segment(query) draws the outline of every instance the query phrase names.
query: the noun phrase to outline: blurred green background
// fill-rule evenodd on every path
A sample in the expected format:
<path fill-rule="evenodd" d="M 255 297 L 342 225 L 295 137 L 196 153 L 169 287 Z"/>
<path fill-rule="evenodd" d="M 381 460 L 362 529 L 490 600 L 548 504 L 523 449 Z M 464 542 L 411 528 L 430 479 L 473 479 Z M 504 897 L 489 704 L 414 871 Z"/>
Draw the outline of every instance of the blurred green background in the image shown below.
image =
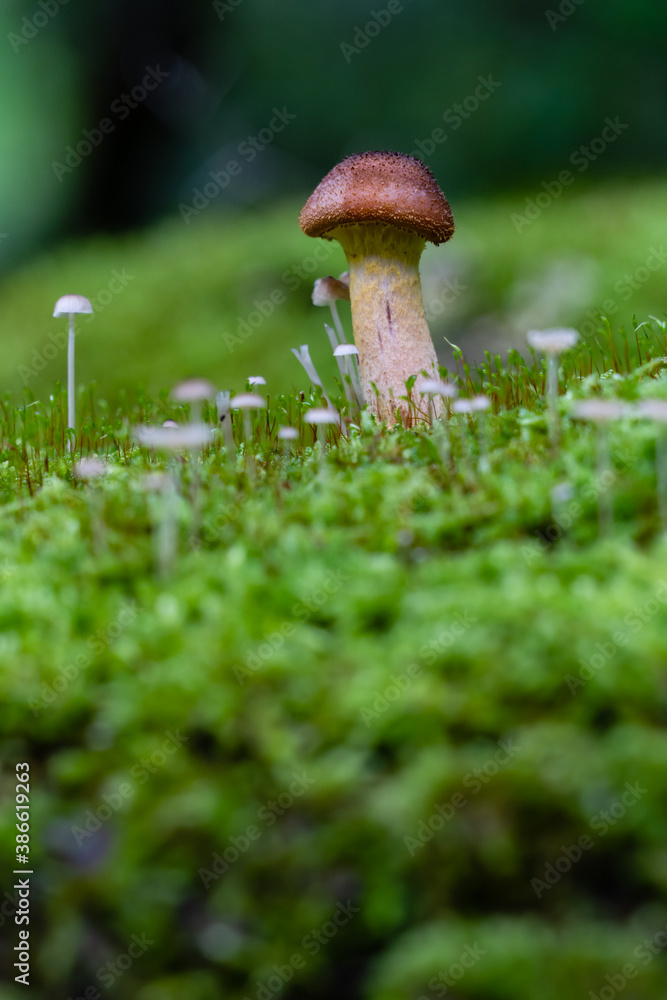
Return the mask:
<path fill-rule="evenodd" d="M 516 409 L 491 424 L 503 460 L 486 494 L 464 477 L 443 484 L 427 440 L 367 430 L 322 467 L 248 487 L 225 465 L 204 474 L 205 514 L 222 524 L 210 548 L 189 553 L 168 582 L 151 578 L 150 521 L 138 467 L 115 465 L 100 495 L 75 486 L 66 458 L 31 501 L 19 495 L 12 461 L 0 468 L 5 517 L 0 525 L 0 697 L 5 704 L 4 767 L 29 754 L 34 774 L 36 971 L 46 996 L 79 995 L 139 932 L 158 942 L 108 995 L 150 1000 L 218 1000 L 222 986 L 233 999 L 269 1000 L 265 985 L 311 932 L 332 919 L 338 900 L 362 900 L 363 912 L 283 991 L 292 1000 L 308 998 L 555 1000 L 592 993 L 606 1000 L 626 961 L 643 964 L 624 996 L 656 1000 L 664 995 L 664 957 L 646 968 L 635 950 L 667 926 L 665 715 L 664 543 L 642 550 L 654 504 L 654 431 L 625 427 L 618 454 L 638 448 L 622 491 L 617 535 L 595 544 L 595 505 L 562 545 L 551 545 L 554 488 L 563 476 L 580 488 L 596 475 L 592 440 L 573 430 L 560 466 L 546 452 L 542 415 Z M 96 313 L 78 323 L 77 374 L 110 399 L 143 386 L 152 393 L 194 373 L 237 391 L 249 375 L 264 375 L 270 395 L 307 384 L 289 349 L 307 342 L 323 376 L 334 376 L 321 310 L 311 304 L 312 280 L 346 267 L 340 247 L 305 238 L 297 224 L 300 206 L 324 173 L 346 154 L 379 147 L 421 153 L 452 204 L 458 232 L 450 245 L 425 251 L 422 270 L 426 312 L 443 362 L 457 343 L 471 359 L 524 342 L 527 329 L 570 323 L 594 339 L 603 312 L 616 329 L 667 312 L 666 9 L 655 0 L 535 4 L 520 0 L 317 1 L 5 0 L 0 11 L 0 324 L 3 388 L 44 400 L 65 373 L 64 322 L 50 317 L 57 297 L 70 291 L 90 297 Z M 306 766 L 317 783 L 222 879 L 200 874 Z M 523 750 L 443 831 L 412 852 L 404 839 L 462 788 L 473 770 L 494 762 L 499 739 L 515 739 Z M 650 789 L 583 861 L 540 894 L 533 885 L 631 784 Z M 181 726 L 190 740 L 131 802 L 72 847 L 72 827 L 119 797 L 118 787 Z M 234 674 L 335 571 L 351 578 L 242 686 Z M 128 600 L 142 611 L 62 693 L 35 713 L 28 699 L 44 695 L 91 638 L 115 625 Z M 656 605 L 647 626 L 608 656 L 612 664 L 574 693 L 563 680 L 597 659 L 630 613 Z M 423 671 L 404 700 L 369 720 L 363 713 L 415 661 Z M 107 521 L 108 559 L 91 554 L 89 516 L 99 495 Z M 447 995 L 442 976 L 477 942 L 487 953 Z M 462 643 L 437 645 L 459 614 L 476 620 Z M 16 939 L 5 899 L 0 906 L 3 969 Z M 1 843 L 11 844 L 14 814 L 6 813 Z M 595 384 L 631 391 L 620 375 Z M 664 378 L 641 390 L 665 396 Z"/>
<path fill-rule="evenodd" d="M 656 0 L 600 4 L 562 0 L 551 7 L 519 2 L 406 0 L 375 4 L 218 0 L 214 3 L 42 1 L 42 6 L 7 0 L 0 15 L 7 42 L 0 65 L 3 156 L 0 165 L 0 320 L 7 389 L 45 392 L 64 372 L 64 354 L 50 346 L 62 325 L 50 319 L 54 299 L 68 290 L 87 295 L 96 305 L 96 318 L 84 326 L 79 349 L 79 376 L 109 395 L 140 382 L 153 390 L 204 369 L 222 386 L 239 387 L 248 374 L 263 373 L 275 391 L 302 384 L 303 375 L 287 349 L 307 341 L 323 370 L 330 371 L 322 318 L 309 305 L 312 278 L 345 267 L 337 245 L 325 261 L 312 258 L 316 243 L 299 233 L 298 208 L 324 173 L 344 155 L 373 147 L 418 153 L 432 169 L 453 207 L 458 230 L 452 245 L 428 251 L 423 261 L 425 296 L 436 346 L 446 363 L 449 340 L 462 345 L 469 356 L 523 342 L 527 327 L 568 323 L 593 336 L 600 310 L 608 312 L 615 326 L 667 308 L 661 247 L 667 100 L 664 66 L 665 10 Z M 260 320 L 245 339 L 237 331 L 260 308 Z M 285 299 L 268 313 L 267 296 L 276 289 Z"/>

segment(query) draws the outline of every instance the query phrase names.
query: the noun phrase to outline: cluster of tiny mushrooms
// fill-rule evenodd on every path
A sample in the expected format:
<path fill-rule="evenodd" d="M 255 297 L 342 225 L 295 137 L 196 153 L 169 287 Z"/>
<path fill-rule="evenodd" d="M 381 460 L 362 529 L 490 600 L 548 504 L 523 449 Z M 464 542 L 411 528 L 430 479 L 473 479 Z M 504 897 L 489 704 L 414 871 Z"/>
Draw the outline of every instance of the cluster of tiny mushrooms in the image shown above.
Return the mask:
<path fill-rule="evenodd" d="M 456 387 L 440 378 L 438 361 L 425 316 L 418 265 L 427 241 L 437 245 L 447 242 L 455 232 L 451 208 L 430 170 L 417 158 L 401 153 L 380 151 L 349 155 L 326 175 L 308 199 L 298 221 L 305 235 L 338 241 L 347 257 L 348 270 L 337 279 L 329 276 L 315 280 L 313 304 L 332 308 L 333 327 L 325 324 L 349 402 L 360 409 L 365 403 L 378 420 L 409 426 L 413 419 L 406 393 L 406 382 L 416 375 L 416 390 L 427 397 L 430 420 L 444 413 L 444 398 L 457 396 Z M 266 408 L 266 399 L 253 391 L 231 397 L 230 392 L 217 392 L 207 380 L 190 379 L 174 389 L 173 399 L 190 404 L 191 420 L 185 427 L 166 420 L 164 427 L 138 427 L 136 437 L 142 445 L 159 450 L 198 450 L 210 440 L 208 428 L 201 421 L 203 401 L 215 397 L 226 446 L 235 444 L 227 416 L 231 408 L 243 411 L 246 442 L 250 435 L 249 410 Z M 547 397 L 550 434 L 558 442 L 558 377 L 560 353 L 575 346 L 580 335 L 570 328 L 528 332 L 528 344 L 547 357 Z M 75 430 L 75 389 L 74 376 L 75 314 L 93 313 L 91 302 L 82 295 L 65 295 L 56 302 L 54 317 L 69 317 L 68 364 L 68 428 Z M 342 423 L 312 363 L 307 345 L 293 351 L 314 384 L 319 386 L 328 406 L 309 410 L 304 419 L 312 425 Z M 574 417 L 602 422 L 621 414 L 617 405 L 594 400 L 580 402 L 573 410 Z M 336 307 L 337 300 L 350 300 L 355 344 L 348 344 Z M 451 403 L 451 411 L 468 414 L 489 408 L 489 397 L 479 396 Z M 666 404 L 648 400 L 641 415 L 667 422 Z M 295 428 L 282 427 L 278 435 L 284 442 L 299 436 Z M 266 382 L 259 376 L 247 380 L 252 391 Z"/>

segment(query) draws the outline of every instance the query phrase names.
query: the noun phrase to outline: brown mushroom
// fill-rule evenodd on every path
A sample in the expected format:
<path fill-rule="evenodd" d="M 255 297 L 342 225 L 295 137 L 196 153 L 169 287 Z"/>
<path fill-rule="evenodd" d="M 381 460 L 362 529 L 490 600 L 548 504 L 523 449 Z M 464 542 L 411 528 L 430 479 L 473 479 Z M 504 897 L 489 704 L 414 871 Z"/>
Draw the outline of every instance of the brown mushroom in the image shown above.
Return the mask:
<path fill-rule="evenodd" d="M 429 377 L 438 378 L 437 358 L 424 313 L 418 262 L 427 240 L 437 245 L 450 239 L 455 229 L 451 209 L 429 169 L 414 157 L 394 152 L 368 152 L 347 157 L 324 177 L 300 213 L 300 226 L 306 235 L 339 241 L 346 255 L 350 274 L 350 295 L 354 336 L 357 345 L 364 396 L 379 419 L 393 422 L 397 408 L 403 423 L 409 421 L 408 405 L 398 397 L 406 395 L 405 383 L 410 376 L 423 372 Z"/>

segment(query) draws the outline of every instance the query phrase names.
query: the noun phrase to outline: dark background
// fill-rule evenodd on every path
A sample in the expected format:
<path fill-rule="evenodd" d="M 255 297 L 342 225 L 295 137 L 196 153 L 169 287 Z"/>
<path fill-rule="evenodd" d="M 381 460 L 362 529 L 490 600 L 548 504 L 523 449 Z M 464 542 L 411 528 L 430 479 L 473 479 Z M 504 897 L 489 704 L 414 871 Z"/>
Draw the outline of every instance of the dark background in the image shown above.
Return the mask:
<path fill-rule="evenodd" d="M 46 9 L 33 2 L 5 1 L 0 17 L 2 43 L 0 129 L 3 138 L 0 171 L 0 265 L 6 268 L 37 249 L 76 235 L 132 229 L 178 213 L 178 204 L 191 202 L 193 190 L 236 154 L 239 144 L 268 125 L 276 107 L 297 116 L 218 199 L 243 207 L 308 189 L 343 155 L 370 147 L 411 151 L 443 123 L 443 113 L 473 93 L 481 76 L 501 83 L 490 98 L 425 158 L 449 198 L 526 189 L 568 167 L 571 152 L 601 133 L 606 116 L 632 122 L 632 138 L 612 145 L 596 167 L 596 181 L 610 175 L 654 174 L 663 169 L 666 151 L 667 84 L 664 71 L 667 12 L 659 0 L 589 0 L 541 5 L 520 0 L 406 0 L 374 38 L 364 25 L 387 19 L 387 3 L 246 0 L 227 2 L 156 0 L 45 1 Z M 58 180 L 52 164 L 109 114 L 110 106 L 157 65 L 170 74 L 165 82 L 109 134 L 78 169 Z"/>

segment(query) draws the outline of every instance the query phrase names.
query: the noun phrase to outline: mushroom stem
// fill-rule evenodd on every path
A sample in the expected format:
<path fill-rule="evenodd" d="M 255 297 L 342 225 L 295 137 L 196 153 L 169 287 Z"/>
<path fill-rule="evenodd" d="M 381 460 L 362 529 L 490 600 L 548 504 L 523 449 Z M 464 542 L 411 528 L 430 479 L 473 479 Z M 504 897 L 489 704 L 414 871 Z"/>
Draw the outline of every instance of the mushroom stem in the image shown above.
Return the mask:
<path fill-rule="evenodd" d="M 393 422 L 398 408 L 403 424 L 409 423 L 409 408 L 407 402 L 398 398 L 406 395 L 406 381 L 411 376 L 423 371 L 431 378 L 438 378 L 438 362 L 425 315 L 418 266 L 426 241 L 415 233 L 385 224 L 367 223 L 336 228 L 326 235 L 340 242 L 348 260 L 350 275 L 350 293 L 354 338 L 359 351 L 359 363 L 364 396 L 379 419 Z"/>
<path fill-rule="evenodd" d="M 75 387 L 75 324 L 74 313 L 69 313 L 69 320 L 68 347 L 68 429 L 76 430 Z M 67 445 L 67 450 L 72 452 L 74 445 L 70 438 Z"/>

